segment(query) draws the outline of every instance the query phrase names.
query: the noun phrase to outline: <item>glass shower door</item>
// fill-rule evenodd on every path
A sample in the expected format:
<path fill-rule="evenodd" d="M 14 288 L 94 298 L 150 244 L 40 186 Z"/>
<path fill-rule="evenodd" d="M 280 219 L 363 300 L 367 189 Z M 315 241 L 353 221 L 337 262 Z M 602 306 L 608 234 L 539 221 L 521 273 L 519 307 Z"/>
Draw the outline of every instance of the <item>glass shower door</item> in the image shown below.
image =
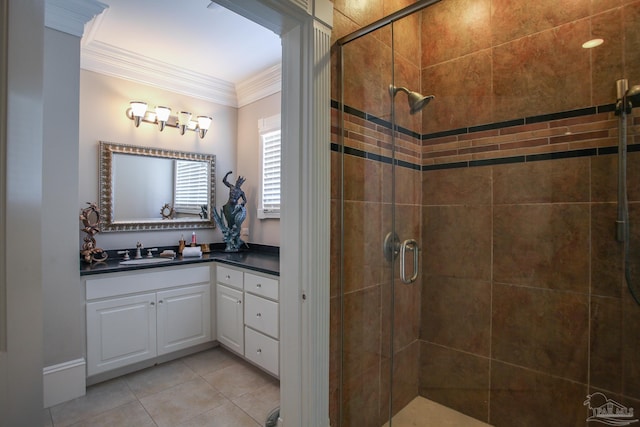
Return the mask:
<path fill-rule="evenodd" d="M 391 271 L 382 251 L 384 236 L 392 230 L 392 159 L 390 117 L 390 96 L 387 88 L 392 82 L 391 30 L 383 28 L 342 46 L 340 57 L 340 118 L 341 136 L 338 161 L 341 174 L 340 194 L 337 202 L 341 219 L 341 274 L 338 294 L 340 317 L 340 343 L 338 418 L 338 426 L 382 426 L 388 417 L 389 354 L 390 312 L 389 298 Z"/>
<path fill-rule="evenodd" d="M 411 46 L 397 51 L 394 47 L 394 27 L 392 23 L 341 46 L 339 108 L 341 136 L 337 149 L 337 166 L 340 183 L 334 202 L 340 214 L 341 260 L 340 288 L 338 292 L 340 327 L 339 399 L 338 417 L 340 426 L 381 426 L 389 423 L 391 416 L 418 395 L 420 280 L 418 265 L 420 256 L 420 201 L 419 128 L 421 124 L 420 113 L 411 114 L 410 99 L 418 109 L 425 100 L 416 99 L 420 84 L 420 67 L 407 59 Z"/>

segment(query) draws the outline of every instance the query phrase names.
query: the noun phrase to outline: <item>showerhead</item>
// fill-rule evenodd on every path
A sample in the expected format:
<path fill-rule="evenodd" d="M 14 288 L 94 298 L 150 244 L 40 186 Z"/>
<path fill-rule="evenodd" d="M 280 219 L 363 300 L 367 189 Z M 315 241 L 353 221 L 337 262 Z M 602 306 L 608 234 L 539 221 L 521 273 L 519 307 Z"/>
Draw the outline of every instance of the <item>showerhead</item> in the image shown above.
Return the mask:
<path fill-rule="evenodd" d="M 393 85 L 389 85 L 389 91 L 393 99 L 399 90 L 408 94 L 408 101 L 410 109 L 410 114 L 414 114 L 418 112 L 428 104 L 431 100 L 436 98 L 432 95 L 425 96 L 417 92 L 411 91 L 404 87 L 397 87 Z"/>
<path fill-rule="evenodd" d="M 633 108 L 634 107 L 640 106 L 640 85 L 637 85 L 633 86 L 627 91 L 625 95 L 628 102 L 632 104 Z"/>
<path fill-rule="evenodd" d="M 616 107 L 616 115 L 625 114 L 630 114 L 633 107 L 640 107 L 640 85 L 636 85 L 628 88 L 628 79 L 621 79 L 616 81 L 617 100 Z"/>

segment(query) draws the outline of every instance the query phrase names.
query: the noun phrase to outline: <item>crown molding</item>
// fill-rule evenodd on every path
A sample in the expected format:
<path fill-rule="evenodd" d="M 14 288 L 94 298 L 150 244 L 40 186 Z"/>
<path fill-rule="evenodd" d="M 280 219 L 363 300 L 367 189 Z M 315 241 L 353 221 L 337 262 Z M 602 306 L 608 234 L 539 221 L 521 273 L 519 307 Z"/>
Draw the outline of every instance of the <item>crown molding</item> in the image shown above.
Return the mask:
<path fill-rule="evenodd" d="M 46 0 L 45 5 L 45 27 L 73 35 L 78 37 L 82 37 L 85 24 L 91 20 L 94 16 L 98 15 L 108 8 L 108 5 L 102 3 L 94 0 Z"/>
<path fill-rule="evenodd" d="M 235 88 L 232 83 L 146 57 L 97 41 L 93 41 L 82 47 L 81 62 L 81 68 L 87 70 L 147 85 L 156 87 L 223 105 L 237 107 Z"/>
<path fill-rule="evenodd" d="M 275 93 L 281 91 L 281 64 L 277 64 L 254 76 L 236 85 L 230 82 L 199 73 L 159 61 L 107 44 L 91 39 L 92 29 L 88 28 L 89 42 L 82 42 L 81 68 L 87 70 L 163 89 L 219 104 L 238 108 Z"/>
<path fill-rule="evenodd" d="M 276 93 L 280 92 L 282 87 L 282 64 L 278 63 L 236 85 L 236 89 L 238 101 L 238 107 L 242 107 L 258 100 Z"/>

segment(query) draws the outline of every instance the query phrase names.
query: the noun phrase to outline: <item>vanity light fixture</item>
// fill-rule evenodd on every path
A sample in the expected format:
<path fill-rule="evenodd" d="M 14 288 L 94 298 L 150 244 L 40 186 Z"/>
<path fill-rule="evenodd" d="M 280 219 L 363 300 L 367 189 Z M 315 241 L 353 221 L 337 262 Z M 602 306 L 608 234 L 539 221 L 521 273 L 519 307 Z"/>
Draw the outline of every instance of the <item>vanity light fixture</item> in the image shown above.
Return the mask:
<path fill-rule="evenodd" d="M 181 135 L 184 135 L 186 129 L 191 120 L 192 113 L 184 111 L 180 111 L 178 115 L 178 122 L 181 133 Z"/>
<path fill-rule="evenodd" d="M 197 118 L 199 133 L 200 138 L 203 139 L 208 130 L 212 121 L 212 118 L 207 116 L 198 116 Z"/>
<path fill-rule="evenodd" d="M 140 125 L 141 120 L 145 117 L 145 115 L 147 108 L 147 103 L 139 101 L 131 101 L 130 104 L 131 117 L 134 121 L 136 128 Z"/>
<path fill-rule="evenodd" d="M 181 111 L 176 115 L 171 115 L 171 108 L 163 106 L 158 106 L 153 110 L 147 110 L 147 103 L 140 101 L 132 101 L 126 112 L 127 117 L 134 121 L 135 126 L 138 127 L 142 121 L 159 125 L 159 130 L 163 131 L 166 126 L 178 128 L 183 136 L 186 130 L 196 131 L 201 139 L 205 136 L 212 122 L 212 118 L 208 116 L 197 116 L 197 120 L 192 120 L 193 115 L 189 112 Z"/>
<path fill-rule="evenodd" d="M 167 121 L 170 116 L 171 110 L 170 108 L 162 106 L 157 106 L 155 110 L 156 114 L 156 119 L 160 127 L 160 131 L 163 131 Z"/>

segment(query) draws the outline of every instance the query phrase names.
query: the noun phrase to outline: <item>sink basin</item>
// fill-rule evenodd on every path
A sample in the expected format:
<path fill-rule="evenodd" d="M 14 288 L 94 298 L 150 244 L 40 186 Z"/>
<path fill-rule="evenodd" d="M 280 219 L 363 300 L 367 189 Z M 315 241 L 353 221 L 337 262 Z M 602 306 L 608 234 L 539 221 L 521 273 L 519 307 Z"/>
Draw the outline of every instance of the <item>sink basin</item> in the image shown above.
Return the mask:
<path fill-rule="evenodd" d="M 125 261 L 122 261 L 118 264 L 123 265 L 138 265 L 151 264 L 162 263 L 172 261 L 172 259 L 170 258 L 162 258 L 159 257 L 155 258 L 151 258 L 133 259 Z"/>

